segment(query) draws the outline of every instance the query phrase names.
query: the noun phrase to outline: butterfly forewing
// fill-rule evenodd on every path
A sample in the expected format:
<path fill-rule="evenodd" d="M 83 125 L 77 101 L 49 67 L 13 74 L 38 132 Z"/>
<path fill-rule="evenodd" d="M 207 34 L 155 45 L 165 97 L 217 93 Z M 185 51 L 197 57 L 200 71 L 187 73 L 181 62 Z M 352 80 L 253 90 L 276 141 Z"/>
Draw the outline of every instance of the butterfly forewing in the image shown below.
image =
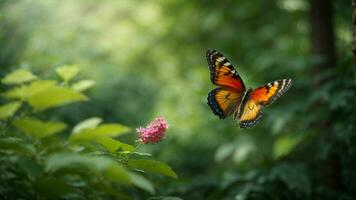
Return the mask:
<path fill-rule="evenodd" d="M 226 57 L 225 58 L 222 54 L 215 50 L 208 50 L 206 54 L 207 59 L 210 69 L 210 75 L 212 83 L 216 84 L 216 85 L 229 88 L 239 93 L 243 93 L 245 90 L 245 86 L 241 78 L 237 72 Z"/>
<path fill-rule="evenodd" d="M 281 96 L 291 87 L 293 83 L 292 79 L 280 79 L 282 80 L 277 80 L 273 82 L 268 83 L 265 85 L 261 87 L 254 89 L 249 96 L 251 100 L 252 99 L 265 106 L 269 105 L 272 103 Z"/>
<path fill-rule="evenodd" d="M 287 91 L 291 86 L 293 82 L 291 79 L 284 79 L 271 82 L 261 87 L 255 89 L 248 93 L 245 98 L 240 107 L 238 119 L 238 123 L 239 123 L 241 128 L 250 127 L 254 126 L 262 115 L 262 108 L 269 105 L 277 99 Z"/>

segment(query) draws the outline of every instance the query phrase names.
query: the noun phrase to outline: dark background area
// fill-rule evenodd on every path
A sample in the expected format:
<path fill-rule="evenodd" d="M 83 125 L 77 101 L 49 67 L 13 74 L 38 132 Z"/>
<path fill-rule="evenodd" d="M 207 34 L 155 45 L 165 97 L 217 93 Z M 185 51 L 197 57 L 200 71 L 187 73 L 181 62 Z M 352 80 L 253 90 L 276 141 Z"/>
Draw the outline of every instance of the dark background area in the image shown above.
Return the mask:
<path fill-rule="evenodd" d="M 69 105 L 63 108 L 46 112 L 48 118 L 60 119 L 72 125 L 90 116 L 98 116 L 109 122 L 118 122 L 134 128 L 145 124 L 160 115 L 166 117 L 170 125 L 166 138 L 160 144 L 145 146 L 145 150 L 171 165 L 180 178 L 176 180 L 154 177 L 158 195 L 179 197 L 186 199 L 339 199 L 350 200 L 356 198 L 355 70 L 352 52 L 351 5 L 349 1 L 314 0 L 274 0 L 178 1 L 174 0 L 160 1 L 93 1 L 1 0 L 0 5 L 0 63 L 2 75 L 19 68 L 27 69 L 46 77 L 55 77 L 54 68 L 66 64 L 76 64 L 82 68 L 81 77 L 95 80 L 97 85 L 88 92 L 92 100 L 86 103 Z M 247 86 L 253 88 L 277 79 L 292 78 L 295 84 L 283 97 L 266 109 L 260 122 L 253 129 L 240 129 L 232 119 L 219 120 L 205 103 L 208 92 L 215 87 L 210 83 L 209 70 L 205 57 L 205 51 L 210 48 L 218 49 L 232 62 Z M 126 140 L 135 138 L 133 133 Z"/>

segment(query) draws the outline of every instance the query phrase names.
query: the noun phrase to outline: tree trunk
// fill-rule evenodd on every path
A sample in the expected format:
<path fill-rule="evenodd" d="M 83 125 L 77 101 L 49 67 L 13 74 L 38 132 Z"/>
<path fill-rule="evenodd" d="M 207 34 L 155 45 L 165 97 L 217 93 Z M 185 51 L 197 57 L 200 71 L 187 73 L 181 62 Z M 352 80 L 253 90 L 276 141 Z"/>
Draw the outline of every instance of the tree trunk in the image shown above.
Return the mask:
<path fill-rule="evenodd" d="M 324 81 L 323 78 L 320 78 L 320 72 L 326 69 L 335 67 L 336 61 L 336 57 L 334 41 L 333 23 L 332 14 L 333 14 L 331 0 L 310 0 L 310 12 L 311 34 L 311 49 L 312 61 L 313 68 L 314 86 L 316 87 Z"/>
<path fill-rule="evenodd" d="M 352 0 L 352 27 L 353 35 L 353 39 L 352 50 L 355 57 L 356 55 L 356 0 Z"/>
<path fill-rule="evenodd" d="M 311 42 L 312 72 L 313 88 L 317 90 L 327 81 L 328 81 L 334 77 L 328 76 L 326 78 L 324 72 L 335 67 L 336 65 L 336 57 L 334 39 L 333 12 L 331 0 L 310 0 L 310 19 L 311 31 L 310 36 Z M 331 151 L 326 159 L 318 164 L 319 181 L 330 188 L 337 189 L 340 187 L 339 158 Z M 319 129 L 322 133 L 321 134 L 320 142 L 327 139 L 331 129 L 332 123 L 332 118 L 327 119 L 315 125 L 315 128 Z M 325 102 L 319 102 L 318 105 L 312 109 L 317 109 L 323 107 L 328 106 Z"/>

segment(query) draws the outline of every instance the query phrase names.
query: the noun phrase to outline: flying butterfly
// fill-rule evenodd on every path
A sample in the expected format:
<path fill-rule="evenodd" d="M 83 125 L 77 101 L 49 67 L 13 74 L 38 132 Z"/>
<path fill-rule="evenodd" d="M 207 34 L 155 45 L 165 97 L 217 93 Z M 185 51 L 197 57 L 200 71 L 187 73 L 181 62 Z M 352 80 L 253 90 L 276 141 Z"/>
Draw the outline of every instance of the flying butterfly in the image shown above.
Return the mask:
<path fill-rule="evenodd" d="M 257 123 L 261 116 L 263 107 L 268 106 L 286 92 L 291 87 L 293 83 L 292 79 L 283 79 L 268 83 L 255 89 L 250 89 L 246 90 L 244 83 L 239 75 L 227 58 L 225 57 L 219 52 L 215 50 L 208 50 L 206 54 L 208 65 L 209 63 L 211 82 L 219 87 L 216 88 L 209 92 L 207 100 L 210 107 L 215 115 L 217 115 L 220 119 L 224 119 L 232 115 L 237 121 L 240 127 L 241 128 L 252 127 Z"/>

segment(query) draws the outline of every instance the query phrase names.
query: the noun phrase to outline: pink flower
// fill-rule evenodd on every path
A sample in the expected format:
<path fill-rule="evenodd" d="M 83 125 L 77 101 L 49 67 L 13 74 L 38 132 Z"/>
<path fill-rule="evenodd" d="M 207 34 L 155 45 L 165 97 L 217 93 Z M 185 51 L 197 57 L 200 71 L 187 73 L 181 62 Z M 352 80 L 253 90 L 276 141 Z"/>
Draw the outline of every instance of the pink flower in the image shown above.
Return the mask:
<path fill-rule="evenodd" d="M 152 144 L 157 143 L 161 141 L 165 134 L 165 132 L 168 127 L 167 121 L 162 117 L 157 117 L 156 119 L 149 124 L 148 124 L 146 128 L 142 128 L 142 127 L 136 129 L 137 132 L 139 136 L 139 142 L 143 143 L 144 144 Z"/>

